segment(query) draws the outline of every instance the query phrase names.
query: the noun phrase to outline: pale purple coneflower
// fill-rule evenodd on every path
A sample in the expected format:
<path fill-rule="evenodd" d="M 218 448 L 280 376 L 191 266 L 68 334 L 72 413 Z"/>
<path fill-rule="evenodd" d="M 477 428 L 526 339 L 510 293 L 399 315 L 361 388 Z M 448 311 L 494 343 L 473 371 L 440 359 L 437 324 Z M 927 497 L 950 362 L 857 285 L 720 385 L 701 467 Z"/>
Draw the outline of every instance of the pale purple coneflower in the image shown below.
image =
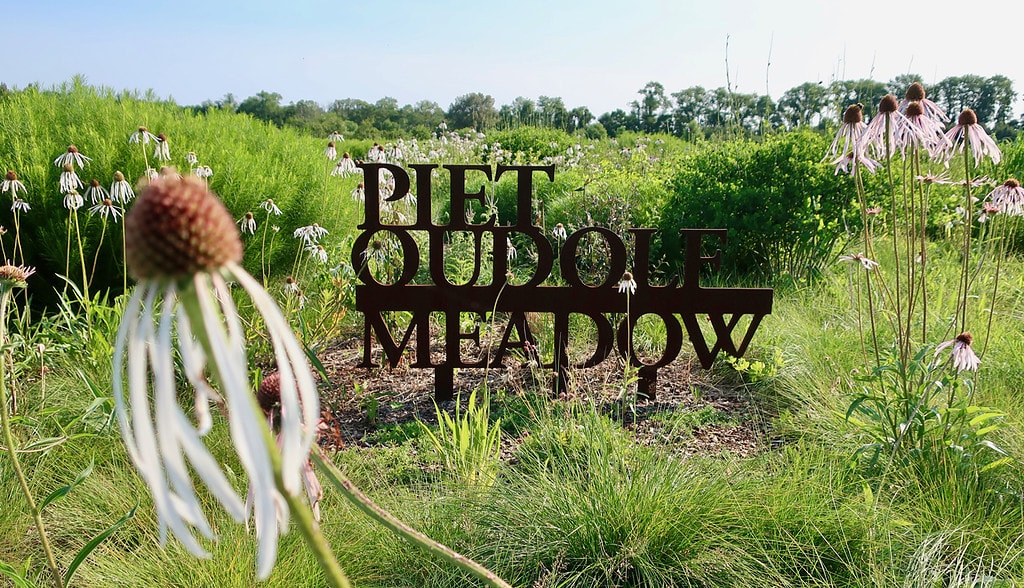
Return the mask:
<path fill-rule="evenodd" d="M 202 179 L 207 179 L 213 176 L 213 171 L 209 166 L 203 165 L 196 167 L 193 171 L 194 175 Z"/>
<path fill-rule="evenodd" d="M 964 370 L 977 371 L 981 361 L 972 349 L 973 337 L 970 332 L 963 332 L 951 340 L 943 342 L 936 347 L 935 356 L 948 347 L 952 346 L 951 356 L 954 369 L 959 372 Z"/>
<path fill-rule="evenodd" d="M 186 161 L 189 165 L 194 167 L 198 162 L 198 156 L 193 152 L 188 152 L 186 155 Z"/>
<path fill-rule="evenodd" d="M 351 193 L 353 200 L 362 203 L 365 201 L 365 187 L 363 182 L 359 182 L 355 188 L 353 189 Z"/>
<path fill-rule="evenodd" d="M 326 264 L 328 261 L 328 254 L 326 250 L 322 245 L 310 243 L 305 248 L 306 250 L 311 256 L 322 264 Z"/>
<path fill-rule="evenodd" d="M 908 88 L 903 99 L 899 105 L 899 111 L 905 114 L 911 102 L 918 102 L 923 110 L 923 115 L 941 124 L 947 123 L 949 118 L 938 105 L 926 97 L 926 93 L 922 84 L 918 82 L 914 82 Z"/>
<path fill-rule="evenodd" d="M 158 140 L 157 136 L 153 134 L 144 126 L 139 126 L 136 132 L 133 133 L 129 136 L 128 143 L 134 143 L 148 144 L 152 141 Z"/>
<path fill-rule="evenodd" d="M 74 165 L 70 163 L 67 163 L 62 166 L 62 171 L 59 177 L 59 184 L 61 192 L 65 193 L 80 188 L 84 188 L 84 184 L 75 171 Z"/>
<path fill-rule="evenodd" d="M 880 100 L 876 114 L 867 126 L 858 143 L 859 147 L 865 151 L 870 150 L 877 159 L 886 159 L 892 156 L 898 150 L 902 153 L 908 144 L 921 144 L 925 139 L 918 128 L 911 125 L 908 119 L 898 111 L 898 103 L 894 95 L 888 94 Z"/>
<path fill-rule="evenodd" d="M 896 141 L 901 146 L 901 150 L 904 154 L 906 147 L 915 146 L 928 152 L 931 157 L 938 159 L 947 147 L 948 140 L 945 136 L 944 128 L 941 122 L 935 118 L 926 115 L 923 105 L 918 101 L 908 103 L 902 111 L 910 125 L 901 125 L 896 128 L 897 137 Z"/>
<path fill-rule="evenodd" d="M 567 232 L 564 225 L 561 223 L 557 223 L 553 229 L 552 233 L 555 238 L 559 240 L 565 240 L 567 237 Z"/>
<path fill-rule="evenodd" d="M 63 168 L 65 164 L 77 164 L 79 168 L 84 168 L 85 163 L 91 162 L 91 158 L 85 156 L 79 152 L 78 148 L 74 145 L 69 145 L 66 151 L 55 159 L 53 163 L 55 166 Z"/>
<path fill-rule="evenodd" d="M 72 190 L 64 195 L 64 199 L 63 201 L 64 207 L 70 211 L 76 211 L 84 205 L 84 199 L 76 190 Z"/>
<path fill-rule="evenodd" d="M 977 116 L 972 109 L 967 108 L 959 116 L 958 123 L 945 134 L 948 144 L 943 151 L 942 155 L 947 165 L 955 154 L 964 150 L 968 144 L 971 152 L 974 157 L 975 165 L 979 166 L 982 158 L 987 155 L 995 165 L 1001 161 L 1001 153 L 995 141 L 989 136 L 978 122 Z"/>
<path fill-rule="evenodd" d="M 168 161 L 171 159 L 168 139 L 164 133 L 161 133 L 156 136 L 156 141 L 153 154 L 154 159 L 158 161 Z"/>
<path fill-rule="evenodd" d="M 862 151 L 852 150 L 830 162 L 830 164 L 835 166 L 834 176 L 841 172 L 852 175 L 856 169 L 862 168 L 872 173 L 876 172 L 881 165 L 878 161 L 874 160 Z"/>
<path fill-rule="evenodd" d="M 839 154 L 844 154 L 856 150 L 861 137 L 866 128 L 863 118 L 862 106 L 859 102 L 847 107 L 843 115 L 843 121 L 836 134 L 825 156 L 826 160 L 835 158 Z"/>
<path fill-rule="evenodd" d="M 311 225 L 300 227 L 293 232 L 293 238 L 302 239 L 307 245 L 317 243 L 319 239 L 328 234 L 327 230 L 316 223 Z"/>
<path fill-rule="evenodd" d="M 281 216 L 282 212 L 272 199 L 268 198 L 261 203 L 260 207 L 268 213 Z"/>
<path fill-rule="evenodd" d="M 876 269 L 879 265 L 879 263 L 866 257 L 863 253 L 858 253 L 856 254 L 839 256 L 839 261 L 855 261 L 860 263 L 864 269 L 870 271 Z"/>
<path fill-rule="evenodd" d="M 513 260 L 517 258 L 517 251 L 510 238 L 506 236 L 506 240 L 507 258 L 509 260 Z"/>
<path fill-rule="evenodd" d="M 1019 216 L 1024 216 L 1024 186 L 1023 188 L 1017 179 L 1010 178 L 990 192 L 986 198 L 998 211 L 1008 215 Z"/>
<path fill-rule="evenodd" d="M 134 190 L 129 182 L 125 178 L 122 172 L 115 171 L 109 192 L 110 198 L 124 205 L 131 201 L 135 196 Z"/>
<path fill-rule="evenodd" d="M 105 220 L 112 218 L 115 223 L 123 216 L 123 209 L 115 204 L 113 200 L 109 198 L 107 198 L 89 208 L 89 212 L 94 215 L 98 215 Z"/>
<path fill-rule="evenodd" d="M 327 137 L 329 141 L 338 141 L 336 142 L 344 141 L 344 139 L 343 135 L 342 135 L 336 131 L 334 131 Z"/>
<path fill-rule="evenodd" d="M 347 177 L 356 174 L 359 170 L 348 152 L 344 152 L 340 159 L 331 172 L 331 176 L 336 176 Z"/>
<path fill-rule="evenodd" d="M 864 210 L 868 217 L 873 217 L 878 215 L 884 210 L 880 207 L 868 207 Z"/>
<path fill-rule="evenodd" d="M 0 184 L 0 193 L 6 193 L 11 195 L 12 199 L 16 197 L 19 191 L 20 192 L 27 195 L 27 190 L 23 183 L 19 180 L 16 172 L 12 171 L 7 171 L 3 180 Z"/>
<path fill-rule="evenodd" d="M 238 222 L 239 224 L 241 233 L 243 234 L 247 233 L 253 235 L 256 229 L 256 222 L 252 212 L 246 212 Z"/>
<path fill-rule="evenodd" d="M 334 141 L 329 141 L 324 151 L 325 157 L 331 161 L 337 158 L 337 152 Z"/>
<path fill-rule="evenodd" d="M 631 295 L 635 295 L 637 288 L 637 284 L 632 273 L 627 271 L 623 275 L 618 285 L 618 293 L 624 293 L 628 292 Z"/>
<path fill-rule="evenodd" d="M 285 280 L 284 290 L 286 294 L 294 294 L 299 292 L 299 286 L 297 282 L 294 277 L 288 276 Z"/>
<path fill-rule="evenodd" d="M 91 203 L 95 204 L 105 199 L 110 197 L 108 191 L 96 179 L 92 179 L 85 193 L 85 197 L 89 199 Z"/>
<path fill-rule="evenodd" d="M 162 543 L 170 531 L 192 555 L 210 557 L 195 535 L 215 538 L 192 480 L 197 477 L 209 490 L 210 500 L 220 504 L 239 524 L 247 519 L 244 503 L 201 438 L 211 427 L 210 403 L 216 399 L 226 408 L 228 428 L 237 457 L 254 490 L 253 506 L 257 523 L 257 579 L 267 579 L 275 563 L 279 533 L 287 529 L 287 509 L 279 526 L 278 515 L 283 490 L 296 497 L 301 492 L 303 471 L 316 435 L 319 407 L 316 386 L 302 348 L 272 297 L 240 265 L 243 247 L 237 227 L 223 203 L 199 179 L 163 177 L 149 183 L 125 219 L 126 263 L 137 284 L 126 306 L 114 346 L 113 389 L 117 418 L 128 453 L 152 493 Z M 275 482 L 273 451 L 278 451 L 267 429 L 248 380 L 249 364 L 245 347 L 246 334 L 227 282 L 234 281 L 249 296 L 267 331 L 275 362 L 282 375 L 280 441 L 282 489 Z M 181 409 L 175 366 L 176 348 L 185 376 L 195 391 L 193 419 Z M 208 382 L 207 375 L 217 384 L 218 392 Z"/>
<path fill-rule="evenodd" d="M 30 205 L 26 201 L 19 197 L 15 197 L 11 207 L 12 212 L 27 212 L 31 209 Z"/>

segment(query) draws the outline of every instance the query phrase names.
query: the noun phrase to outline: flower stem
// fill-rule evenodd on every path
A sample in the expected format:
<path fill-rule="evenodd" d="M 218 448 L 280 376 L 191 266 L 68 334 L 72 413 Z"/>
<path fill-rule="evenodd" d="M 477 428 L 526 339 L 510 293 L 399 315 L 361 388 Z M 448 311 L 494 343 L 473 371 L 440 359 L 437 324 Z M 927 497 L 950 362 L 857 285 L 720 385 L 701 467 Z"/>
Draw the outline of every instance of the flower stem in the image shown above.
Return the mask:
<path fill-rule="evenodd" d="M 484 582 L 488 586 L 495 588 L 511 588 L 511 586 L 494 573 L 472 560 L 433 540 L 409 526 L 376 504 L 364 494 L 332 463 L 323 454 L 322 450 L 315 451 L 310 454 L 316 466 L 324 472 L 331 483 L 346 498 L 366 514 L 409 542 L 433 555 L 450 562 Z"/>
<path fill-rule="evenodd" d="M 64 588 L 62 575 L 54 557 L 45 529 L 41 513 L 34 500 L 18 458 L 12 431 L 10 425 L 10 417 L 8 413 L 8 401 L 6 387 L 6 371 L 4 363 L 0 361 L 0 423 L 2 427 L 4 443 L 11 460 L 13 469 L 27 503 L 39 536 L 40 542 L 53 578 L 55 588 Z M 7 310 L 12 292 L 10 287 L 2 286 L 0 293 L 0 341 L 6 340 L 6 330 Z"/>

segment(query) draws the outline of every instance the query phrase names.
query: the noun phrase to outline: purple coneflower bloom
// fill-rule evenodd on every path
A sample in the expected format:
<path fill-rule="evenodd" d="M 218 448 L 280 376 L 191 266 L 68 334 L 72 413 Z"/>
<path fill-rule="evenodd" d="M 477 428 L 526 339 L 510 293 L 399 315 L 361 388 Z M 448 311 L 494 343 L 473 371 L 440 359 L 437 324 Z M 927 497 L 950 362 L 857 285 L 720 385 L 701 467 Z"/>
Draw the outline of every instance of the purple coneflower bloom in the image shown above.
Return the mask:
<path fill-rule="evenodd" d="M 137 143 L 148 144 L 149 142 L 158 140 L 157 136 L 153 134 L 144 126 L 139 126 L 136 132 L 132 133 L 129 138 L 129 143 Z"/>
<path fill-rule="evenodd" d="M 307 244 L 314 244 L 318 242 L 320 238 L 328 234 L 327 230 L 316 223 L 313 223 L 312 225 L 301 227 L 295 230 L 293 234 L 293 238 L 300 238 Z"/>
<path fill-rule="evenodd" d="M 54 164 L 58 167 L 62 167 L 66 164 L 77 164 L 79 168 L 84 168 L 85 163 L 91 161 L 91 158 L 85 156 L 79 152 L 78 148 L 74 145 L 69 145 L 65 153 L 59 156 L 54 160 Z"/>
<path fill-rule="evenodd" d="M 246 212 L 244 216 L 239 221 L 240 230 L 242 234 L 247 233 L 251 235 L 255 233 L 256 227 L 256 222 L 252 212 Z"/>
<path fill-rule="evenodd" d="M 1024 189 L 1016 179 L 1010 178 L 1001 185 L 994 189 L 986 198 L 998 211 L 1009 215 L 1020 216 L 1024 216 Z"/>
<path fill-rule="evenodd" d="M 93 178 L 90 182 L 89 188 L 86 190 L 85 197 L 90 199 L 91 203 L 95 204 L 105 199 L 110 197 L 106 189 L 100 185 L 99 181 Z"/>
<path fill-rule="evenodd" d="M 331 173 L 331 175 L 345 177 L 358 173 L 359 170 L 348 152 L 344 152 L 342 156 Z"/>
<path fill-rule="evenodd" d="M 65 163 L 63 166 L 63 170 L 59 177 L 59 184 L 61 192 L 65 193 L 80 188 L 85 188 L 83 183 L 75 171 L 74 165 L 70 163 Z"/>
<path fill-rule="evenodd" d="M 627 292 L 631 295 L 635 295 L 637 288 L 637 284 L 631 272 L 626 271 L 623 275 L 618 285 L 618 292 L 623 293 Z"/>
<path fill-rule="evenodd" d="M 84 205 L 84 199 L 75 189 L 65 194 L 64 199 L 64 207 L 71 211 L 76 211 Z"/>
<path fill-rule="evenodd" d="M 123 214 L 123 210 L 119 207 L 109 198 L 107 198 L 88 209 L 91 214 L 97 214 L 105 220 L 113 216 L 113 222 L 117 222 Z"/>
<path fill-rule="evenodd" d="M 12 171 L 8 171 L 0 185 L 0 193 L 9 193 L 12 198 L 16 197 L 18 192 L 27 194 L 27 191 L 24 185 L 18 178 L 16 172 Z"/>
<path fill-rule="evenodd" d="M 945 135 L 949 145 L 943 150 L 943 155 L 947 163 L 956 153 L 964 150 L 968 144 L 975 161 L 975 165 L 979 166 L 983 156 L 989 156 L 993 164 L 998 164 L 1001 160 L 1001 153 L 995 141 L 989 136 L 978 122 L 977 116 L 973 110 L 968 108 L 961 113 L 958 119 L 958 124 L 949 130 Z"/>
<path fill-rule="evenodd" d="M 824 159 L 830 159 L 841 153 L 844 154 L 855 150 L 866 128 L 863 120 L 862 105 L 858 103 L 848 106 L 843 115 L 843 122 L 838 130 L 832 143 Z"/>
<path fill-rule="evenodd" d="M 171 158 L 169 150 L 169 143 L 165 134 L 161 133 L 156 136 L 156 143 L 154 149 L 153 157 L 159 161 L 169 161 Z"/>
<path fill-rule="evenodd" d="M 906 91 L 904 99 L 899 104 L 899 111 L 905 114 L 911 102 L 919 102 L 925 116 L 940 123 L 947 123 L 949 118 L 936 103 L 926 98 L 926 93 L 922 84 L 918 82 L 913 82 Z"/>
<path fill-rule="evenodd" d="M 868 258 L 862 253 L 858 253 L 856 254 L 839 256 L 839 261 L 856 261 L 860 263 L 866 271 L 873 270 L 879 266 L 877 262 Z"/>
<path fill-rule="evenodd" d="M 329 141 L 324 151 L 324 155 L 330 160 L 332 161 L 337 158 L 337 152 L 335 147 L 335 143 L 333 141 Z"/>
<path fill-rule="evenodd" d="M 860 139 L 859 146 L 864 150 L 870 150 L 878 159 L 891 157 L 897 150 L 904 151 L 906 146 L 911 143 L 919 144 L 925 141 L 925 137 L 919 136 L 921 131 L 910 123 L 908 119 L 898 111 L 898 104 L 894 96 L 890 95 L 885 96 L 880 100 L 876 116 L 871 120 Z"/>
<path fill-rule="evenodd" d="M 115 171 L 109 193 L 112 199 L 122 204 L 126 204 L 136 196 L 131 185 L 125 178 L 122 172 Z"/>
<path fill-rule="evenodd" d="M 973 338 L 970 332 L 965 332 L 958 335 L 953 339 L 942 343 L 937 346 L 935 354 L 937 355 L 946 348 L 952 346 L 952 350 L 951 355 L 953 363 L 953 367 L 959 372 L 964 370 L 977 371 L 981 361 L 972 349 Z"/>

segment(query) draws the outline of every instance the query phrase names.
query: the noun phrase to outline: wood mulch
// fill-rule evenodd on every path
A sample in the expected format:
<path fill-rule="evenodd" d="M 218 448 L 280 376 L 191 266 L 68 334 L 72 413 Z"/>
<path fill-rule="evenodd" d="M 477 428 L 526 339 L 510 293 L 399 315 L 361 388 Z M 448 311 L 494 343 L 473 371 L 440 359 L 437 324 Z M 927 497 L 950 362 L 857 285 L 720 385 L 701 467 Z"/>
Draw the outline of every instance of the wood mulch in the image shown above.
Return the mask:
<path fill-rule="evenodd" d="M 682 456 L 711 455 L 751 456 L 770 447 L 766 420 L 744 386 L 728 386 L 716 381 L 692 359 L 688 361 L 682 356 L 659 370 L 655 401 L 639 399 L 633 411 L 628 411 L 624 426 L 632 432 L 638 444 L 661 445 Z M 375 446 L 374 431 L 418 421 L 437 424 L 432 369 L 410 368 L 407 361 L 393 369 L 387 367 L 357 368 L 363 352 L 361 339 L 338 341 L 317 353 L 330 379 L 321 386 L 321 401 L 327 428 L 320 441 L 323 445 L 334 448 Z M 553 398 L 549 370 L 537 370 L 512 356 L 505 360 L 506 368 L 487 370 L 489 389 L 517 395 L 544 395 L 552 402 L 588 401 L 596 403 L 612 413 L 619 404 L 623 378 L 622 362 L 612 357 L 595 367 L 573 371 L 569 397 Z M 456 392 L 462 399 L 482 383 L 485 369 L 460 369 L 455 379 Z M 698 411 L 716 416 L 709 422 L 681 428 L 672 425 L 674 414 Z M 375 363 L 384 364 L 378 348 L 374 356 Z M 440 407 L 450 410 L 455 404 L 449 401 Z M 376 412 L 373 422 L 367 417 L 371 409 Z"/>

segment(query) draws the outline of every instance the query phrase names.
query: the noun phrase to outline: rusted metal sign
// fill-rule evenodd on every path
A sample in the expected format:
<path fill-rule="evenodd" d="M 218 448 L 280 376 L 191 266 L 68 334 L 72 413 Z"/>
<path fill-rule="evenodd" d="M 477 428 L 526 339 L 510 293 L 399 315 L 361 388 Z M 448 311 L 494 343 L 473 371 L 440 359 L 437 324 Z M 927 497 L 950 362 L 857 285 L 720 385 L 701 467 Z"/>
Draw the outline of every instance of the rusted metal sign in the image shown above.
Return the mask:
<path fill-rule="evenodd" d="M 702 265 L 719 268 L 721 251 L 702 256 L 702 243 L 706 235 L 726 243 L 725 229 L 683 229 L 684 270 L 662 287 L 650 284 L 650 241 L 656 229 L 630 228 L 633 266 L 627 269 L 629 254 L 622 236 L 604 227 L 586 227 L 566 236 L 558 251 L 541 226 L 534 224 L 533 185 L 536 173 L 553 182 L 555 166 L 475 165 L 442 165 L 449 175 L 452 218 L 445 226 L 432 221 L 431 176 L 437 164 L 414 164 L 416 204 L 414 222 L 382 224 L 381 209 L 410 196 L 411 179 L 405 168 L 385 163 L 362 163 L 365 189 L 365 218 L 350 257 L 362 283 L 356 286 L 356 309 L 365 315 L 362 367 L 376 367 L 372 352 L 374 335 L 389 366 L 396 367 L 412 341 L 416 343 L 412 368 L 432 368 L 435 373 L 435 399 L 448 400 L 453 397 L 455 368 L 501 368 L 508 352 L 516 349 L 535 355 L 536 339 L 528 320 L 528 313 L 547 313 L 553 320 L 554 359 L 543 366 L 554 371 L 556 389 L 566 389 L 569 370 L 596 366 L 615 351 L 638 370 L 638 393 L 654 399 L 658 369 L 670 363 L 682 349 L 684 329 L 702 366 L 709 369 L 720 350 L 737 357 L 743 355 L 763 317 L 772 311 L 772 289 L 702 287 L 699 282 Z M 485 191 L 467 193 L 467 172 L 481 173 L 488 182 L 509 174 L 517 175 L 517 206 L 514 224 L 501 227 L 493 216 L 483 223 L 468 222 L 464 211 L 469 202 L 485 203 Z M 463 284 L 453 284 L 445 274 L 445 242 L 454 231 L 472 234 L 475 246 L 472 277 Z M 503 317 L 503 331 L 497 349 L 481 358 L 462 358 L 460 347 L 465 340 L 481 345 L 479 328 L 463 333 L 461 317 L 472 313 L 484 324 L 495 312 Z M 586 284 L 577 269 L 576 254 L 582 239 L 592 233 L 605 240 L 609 254 L 606 277 L 600 284 Z M 653 314 L 664 323 L 665 341 L 660 359 L 644 362 L 633 349 L 632 333 L 638 319 Z M 508 237 L 514 233 L 531 240 L 536 252 L 536 267 L 530 279 L 519 285 L 508 281 Z M 366 264 L 384 234 L 401 249 L 402 266 L 391 281 L 383 284 L 374 277 Z M 588 316 L 598 335 L 592 356 L 579 363 L 569 361 L 570 315 Z M 430 314 L 444 314 L 444 358 L 431 357 Z M 384 317 L 395 310 L 412 314 L 398 342 Z M 628 269 L 638 285 L 634 294 L 620 293 L 618 284 Z M 422 268 L 421 243 L 426 243 L 426 273 L 433 284 L 411 283 Z M 562 286 L 543 286 L 557 263 Z M 490 253 L 492 266 L 490 279 L 481 279 L 484 254 Z M 485 233 L 490 233 L 493 251 L 481 251 Z M 387 177 L 386 197 L 381 201 L 381 177 Z M 614 325 L 608 315 L 624 316 Z"/>

